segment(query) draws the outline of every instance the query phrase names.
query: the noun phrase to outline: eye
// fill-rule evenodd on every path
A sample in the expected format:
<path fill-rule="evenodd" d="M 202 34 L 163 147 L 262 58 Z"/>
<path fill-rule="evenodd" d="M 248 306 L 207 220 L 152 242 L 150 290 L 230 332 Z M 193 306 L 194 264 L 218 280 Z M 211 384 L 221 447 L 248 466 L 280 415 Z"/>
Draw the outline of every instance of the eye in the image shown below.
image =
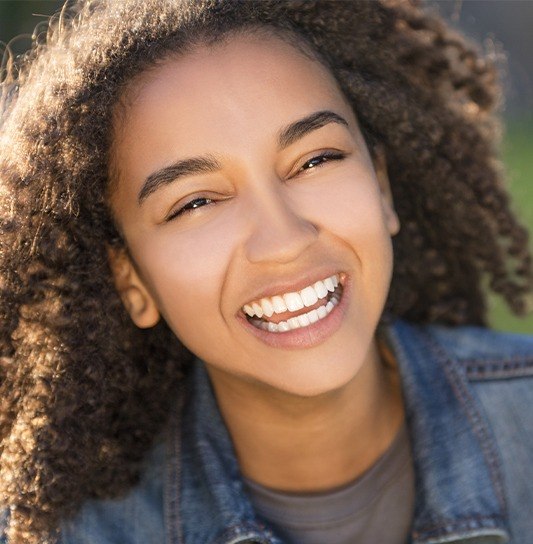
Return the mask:
<path fill-rule="evenodd" d="M 303 163 L 303 165 L 299 168 L 298 172 L 303 172 L 315 169 L 319 167 L 328 162 L 341 160 L 345 158 L 345 154 L 341 152 L 335 151 L 327 151 L 315 156 Z"/>
<path fill-rule="evenodd" d="M 191 200 L 184 205 L 179 208 L 171 213 L 165 220 L 167 222 L 172 220 L 182 215 L 191 213 L 200 208 L 214 203 L 214 200 L 206 197 L 198 197 Z"/>

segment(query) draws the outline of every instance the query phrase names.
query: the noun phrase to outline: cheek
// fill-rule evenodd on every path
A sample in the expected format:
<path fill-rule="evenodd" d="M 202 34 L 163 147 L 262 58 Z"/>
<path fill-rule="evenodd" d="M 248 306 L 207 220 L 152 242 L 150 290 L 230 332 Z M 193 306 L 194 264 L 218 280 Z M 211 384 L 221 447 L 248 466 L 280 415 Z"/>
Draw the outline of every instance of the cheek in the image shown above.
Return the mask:
<path fill-rule="evenodd" d="M 331 242 L 332 247 L 336 244 L 341 244 L 354 260 L 354 265 L 357 272 L 353 280 L 361 287 L 356 291 L 361 303 L 366 302 L 377 307 L 386 299 L 392 273 L 392 243 L 382 204 L 382 199 L 378 184 L 371 175 L 367 173 L 336 180 L 329 185 L 327 190 L 312 196 L 309 189 L 306 207 L 306 214 L 324 233 Z"/>
<path fill-rule="evenodd" d="M 192 331 L 197 331 L 206 327 L 205 323 L 212 325 L 221 319 L 220 308 L 224 286 L 236 242 L 236 228 L 232 223 L 227 221 L 222 224 L 215 222 L 202 227 L 182 230 L 169 223 L 165 233 L 147 239 L 138 253 L 142 256 L 142 273 L 161 313 L 169 325 L 185 344 Z"/>
<path fill-rule="evenodd" d="M 346 175 L 322 184 L 318 187 L 303 187 L 298 190 L 302 193 L 294 198 L 303 201 L 303 207 L 308 218 L 324 231 L 341 239 L 359 254 L 374 253 L 390 246 L 390 237 L 387 227 L 378 184 L 370 174 L 358 172 L 350 175 Z"/>

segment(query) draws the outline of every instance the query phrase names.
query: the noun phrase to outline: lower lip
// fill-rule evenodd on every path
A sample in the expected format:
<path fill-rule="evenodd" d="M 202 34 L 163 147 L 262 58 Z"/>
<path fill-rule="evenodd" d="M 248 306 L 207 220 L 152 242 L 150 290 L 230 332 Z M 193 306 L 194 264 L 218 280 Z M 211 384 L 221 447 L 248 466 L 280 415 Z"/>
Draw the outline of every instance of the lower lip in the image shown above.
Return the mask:
<path fill-rule="evenodd" d="M 316 346 L 324 342 L 338 330 L 341 326 L 348 307 L 348 301 L 350 294 L 351 283 L 347 275 L 344 282 L 341 299 L 328 315 L 322 319 L 305 327 L 296 329 L 290 331 L 273 333 L 256 327 L 249 322 L 243 315 L 239 315 L 238 318 L 246 329 L 252 333 L 257 338 L 269 346 L 284 349 L 303 349 Z"/>

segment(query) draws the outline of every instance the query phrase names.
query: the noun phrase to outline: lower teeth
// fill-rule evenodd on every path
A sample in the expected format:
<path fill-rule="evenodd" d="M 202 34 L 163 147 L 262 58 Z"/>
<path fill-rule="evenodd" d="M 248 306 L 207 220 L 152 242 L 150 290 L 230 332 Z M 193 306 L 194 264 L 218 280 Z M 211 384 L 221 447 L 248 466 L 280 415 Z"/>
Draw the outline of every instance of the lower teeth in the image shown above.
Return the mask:
<path fill-rule="evenodd" d="M 278 324 L 261 319 L 251 319 L 250 322 L 255 326 L 269 332 L 278 333 L 285 332 L 299 328 L 305 327 L 322 319 L 328 315 L 339 302 L 342 295 L 342 287 L 340 286 L 329 296 L 327 303 L 307 313 L 294 317 L 288 319 L 288 320 L 277 323 Z"/>

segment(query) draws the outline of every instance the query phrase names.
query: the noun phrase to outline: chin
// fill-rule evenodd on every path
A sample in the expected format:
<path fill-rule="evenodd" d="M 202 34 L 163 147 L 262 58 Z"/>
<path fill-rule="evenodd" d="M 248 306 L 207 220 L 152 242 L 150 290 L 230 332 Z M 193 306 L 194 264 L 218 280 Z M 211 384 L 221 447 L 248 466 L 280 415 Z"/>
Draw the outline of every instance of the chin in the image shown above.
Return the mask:
<path fill-rule="evenodd" d="M 300 368 L 292 368 L 290 372 L 283 375 L 278 374 L 275 380 L 268 380 L 268 386 L 288 395 L 296 397 L 307 398 L 318 397 L 339 392 L 354 381 L 362 364 L 355 366 L 352 360 L 350 365 L 344 367 L 337 362 L 312 364 L 308 362 Z"/>

